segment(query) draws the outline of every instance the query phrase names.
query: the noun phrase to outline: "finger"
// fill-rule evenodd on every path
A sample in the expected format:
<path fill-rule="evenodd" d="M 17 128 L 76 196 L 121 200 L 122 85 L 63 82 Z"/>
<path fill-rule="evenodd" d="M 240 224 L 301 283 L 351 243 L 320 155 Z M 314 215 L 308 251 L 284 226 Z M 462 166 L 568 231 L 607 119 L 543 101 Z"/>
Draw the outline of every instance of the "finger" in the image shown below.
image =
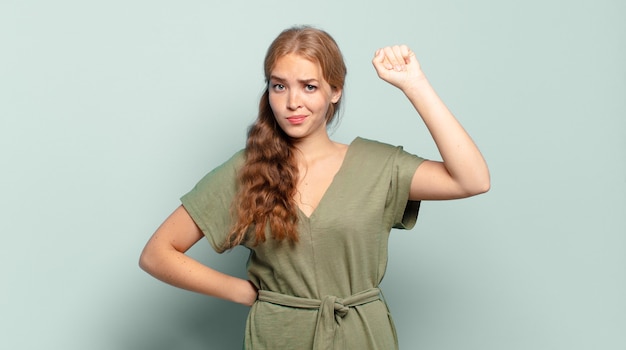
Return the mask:
<path fill-rule="evenodd" d="M 383 48 L 376 50 L 375 55 L 373 61 L 372 61 L 374 65 L 377 70 L 382 70 L 384 69 L 389 70 L 393 68 L 386 56 Z"/>
<path fill-rule="evenodd" d="M 397 45 L 392 47 L 395 56 L 398 63 L 397 64 L 396 70 L 402 71 L 406 70 L 406 62 L 404 53 L 405 51 L 402 46 Z"/>
<path fill-rule="evenodd" d="M 406 60 L 407 60 L 407 64 L 411 63 L 411 62 L 416 60 L 416 56 L 414 52 L 413 51 L 409 49 L 409 51 L 408 56 Z"/>
<path fill-rule="evenodd" d="M 401 69 L 402 65 L 404 64 L 403 60 L 400 55 L 398 55 L 397 56 L 395 47 L 385 47 L 384 50 L 386 58 L 391 66 L 391 67 L 387 69 L 393 69 L 397 71 L 403 70 Z"/>
<path fill-rule="evenodd" d="M 413 60 L 415 58 L 415 54 L 413 52 L 407 45 L 401 45 L 400 48 L 401 53 L 404 59 L 405 64 L 410 64 L 411 60 Z"/>
<path fill-rule="evenodd" d="M 383 48 L 381 49 L 380 50 L 380 55 L 381 59 L 380 61 L 383 67 L 388 70 L 392 70 L 394 67 L 394 66 L 390 58 L 387 54 L 387 48 Z"/>

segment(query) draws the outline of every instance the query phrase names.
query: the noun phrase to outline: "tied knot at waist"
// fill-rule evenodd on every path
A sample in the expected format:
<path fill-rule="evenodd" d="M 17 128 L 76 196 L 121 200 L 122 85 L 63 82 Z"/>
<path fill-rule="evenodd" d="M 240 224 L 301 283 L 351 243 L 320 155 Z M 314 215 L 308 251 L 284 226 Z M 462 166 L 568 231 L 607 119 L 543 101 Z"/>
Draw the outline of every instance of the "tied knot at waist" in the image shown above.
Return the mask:
<path fill-rule="evenodd" d="M 332 349 L 335 335 L 335 331 L 340 322 L 348 313 L 351 307 L 366 304 L 381 299 L 381 291 L 377 288 L 372 288 L 367 290 L 360 292 L 343 299 L 332 295 L 326 296 L 320 300 L 316 299 L 303 298 L 264 290 L 259 290 L 258 300 L 288 307 L 303 309 L 318 309 L 313 350 Z"/>

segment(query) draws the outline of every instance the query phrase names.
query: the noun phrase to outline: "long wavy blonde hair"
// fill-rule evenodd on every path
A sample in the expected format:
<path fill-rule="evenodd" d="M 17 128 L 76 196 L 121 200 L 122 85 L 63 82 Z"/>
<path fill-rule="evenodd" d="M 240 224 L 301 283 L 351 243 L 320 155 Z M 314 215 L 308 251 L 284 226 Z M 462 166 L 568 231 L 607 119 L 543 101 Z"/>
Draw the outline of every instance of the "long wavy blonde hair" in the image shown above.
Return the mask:
<path fill-rule="evenodd" d="M 264 67 L 266 87 L 260 100 L 258 118 L 249 128 L 245 152 L 245 162 L 239 172 L 238 177 L 239 188 L 232 207 L 234 223 L 223 248 L 225 250 L 249 240 L 255 245 L 266 241 L 265 231 L 268 227 L 273 238 L 279 241 L 286 240 L 293 243 L 298 242 L 298 208 L 294 198 L 298 179 L 298 169 L 295 157 L 295 149 L 292 141 L 278 125 L 269 102 L 269 78 L 276 62 L 281 57 L 293 53 L 320 65 L 323 77 L 333 89 L 343 90 L 347 70 L 341 52 L 334 39 L 325 31 L 307 26 L 286 29 L 272 42 L 265 56 Z M 341 98 L 338 102 L 330 105 L 326 117 L 327 126 L 334 120 L 340 106 Z"/>

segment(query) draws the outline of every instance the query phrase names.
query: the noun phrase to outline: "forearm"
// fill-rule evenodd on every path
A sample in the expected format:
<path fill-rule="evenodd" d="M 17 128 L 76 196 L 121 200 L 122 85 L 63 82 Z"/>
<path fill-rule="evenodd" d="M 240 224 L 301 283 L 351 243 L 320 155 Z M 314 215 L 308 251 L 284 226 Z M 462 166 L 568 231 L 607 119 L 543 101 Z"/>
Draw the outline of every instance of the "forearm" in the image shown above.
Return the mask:
<path fill-rule="evenodd" d="M 423 120 L 431 135 L 441 155 L 445 167 L 452 178 L 462 187 L 472 192 L 485 192 L 489 186 L 489 172 L 485 160 L 476 145 L 468 134 L 439 97 L 427 79 L 423 77 L 415 80 L 402 89 Z"/>
<path fill-rule="evenodd" d="M 249 281 L 227 275 L 206 266 L 173 248 L 157 248 L 145 251 L 141 256 L 140 267 L 156 278 L 164 282 L 180 288 L 238 303 L 252 306 L 257 294 L 256 290 Z"/>

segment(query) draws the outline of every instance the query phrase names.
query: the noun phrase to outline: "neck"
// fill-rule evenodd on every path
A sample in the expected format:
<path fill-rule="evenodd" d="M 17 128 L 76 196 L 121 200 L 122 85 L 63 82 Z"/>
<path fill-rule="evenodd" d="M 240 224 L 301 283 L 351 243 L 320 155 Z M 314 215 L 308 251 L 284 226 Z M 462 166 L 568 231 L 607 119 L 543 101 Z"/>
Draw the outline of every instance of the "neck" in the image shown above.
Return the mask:
<path fill-rule="evenodd" d="M 337 144 L 330 139 L 327 133 L 324 133 L 316 137 L 308 137 L 294 141 L 295 146 L 298 151 L 296 156 L 298 160 L 307 163 L 312 160 L 325 156 L 337 150 Z"/>

